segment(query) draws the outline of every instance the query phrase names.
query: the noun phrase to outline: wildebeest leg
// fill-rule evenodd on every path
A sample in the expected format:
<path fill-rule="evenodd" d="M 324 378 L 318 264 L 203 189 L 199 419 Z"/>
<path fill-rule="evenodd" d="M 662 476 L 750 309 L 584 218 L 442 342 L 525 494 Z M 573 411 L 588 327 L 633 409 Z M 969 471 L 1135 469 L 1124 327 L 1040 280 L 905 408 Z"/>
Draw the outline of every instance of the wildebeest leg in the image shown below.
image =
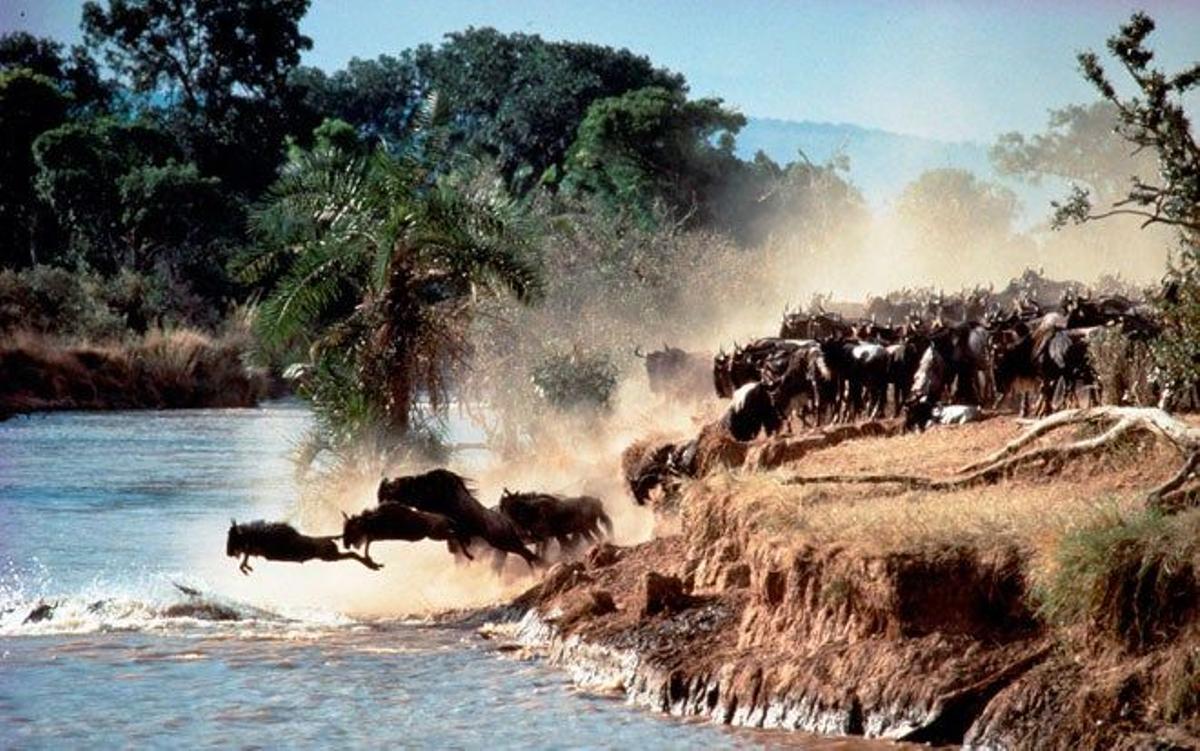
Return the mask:
<path fill-rule="evenodd" d="M 249 565 L 249 561 L 250 553 L 245 553 L 241 562 L 239 568 L 243 575 L 248 575 L 254 569 Z"/>
<path fill-rule="evenodd" d="M 492 565 L 493 571 L 498 574 L 503 570 L 504 565 L 507 555 L 505 551 L 495 550 L 493 554 Z"/>
<path fill-rule="evenodd" d="M 376 562 L 369 558 L 369 556 L 364 556 L 352 551 L 350 552 L 343 552 L 338 555 L 337 560 L 350 559 L 356 560 L 365 566 L 372 570 L 379 570 L 384 566 Z"/>
<path fill-rule="evenodd" d="M 364 550 L 363 554 L 365 558 L 370 559 L 369 549 L 372 541 L 372 539 L 368 537 L 365 543 Z"/>

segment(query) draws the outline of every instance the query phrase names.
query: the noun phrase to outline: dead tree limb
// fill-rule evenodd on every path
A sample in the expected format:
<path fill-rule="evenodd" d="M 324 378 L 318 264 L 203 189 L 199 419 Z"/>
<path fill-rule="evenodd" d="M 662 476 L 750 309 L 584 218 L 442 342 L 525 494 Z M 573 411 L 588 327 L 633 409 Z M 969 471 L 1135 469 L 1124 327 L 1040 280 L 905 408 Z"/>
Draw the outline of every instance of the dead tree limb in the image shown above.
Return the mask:
<path fill-rule="evenodd" d="M 1186 460 L 1173 477 L 1148 492 L 1147 499 L 1150 504 L 1160 505 L 1182 496 L 1186 485 L 1200 467 L 1200 429 L 1183 423 L 1157 408 L 1103 406 L 1084 409 L 1065 410 L 1038 421 L 1001 449 L 978 461 L 961 468 L 954 476 L 943 478 L 891 474 L 794 476 L 784 481 L 788 484 L 897 484 L 910 489 L 951 490 L 995 482 L 1021 468 L 1038 463 L 1060 465 L 1070 459 L 1106 450 L 1123 437 L 1134 432 L 1144 432 L 1161 437 L 1182 453 Z M 1033 443 L 1063 427 L 1085 425 L 1106 426 L 1099 435 L 1062 444 L 1030 448 Z"/>

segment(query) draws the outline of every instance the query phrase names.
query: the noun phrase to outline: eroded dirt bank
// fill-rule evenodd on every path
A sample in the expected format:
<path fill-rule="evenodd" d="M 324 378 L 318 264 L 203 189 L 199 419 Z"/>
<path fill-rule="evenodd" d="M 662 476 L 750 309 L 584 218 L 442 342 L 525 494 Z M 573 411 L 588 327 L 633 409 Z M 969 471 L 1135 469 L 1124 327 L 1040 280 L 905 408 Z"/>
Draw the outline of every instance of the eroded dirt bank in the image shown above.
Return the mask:
<path fill-rule="evenodd" d="M 623 691 L 631 703 L 654 710 L 745 726 L 992 748 L 1199 748 L 1196 718 L 1200 649 L 1194 555 L 1178 554 L 1148 583 L 1133 574 L 1127 587 L 1110 595 L 1113 618 L 1071 623 L 1049 618 L 1038 605 L 1046 568 L 1069 524 L 1084 524 L 1081 498 L 1104 496 L 1154 474 L 1160 457 L 1145 445 L 1129 448 L 1136 456 L 1033 478 L 956 498 L 858 488 L 830 502 L 830 488 L 788 486 L 779 473 L 721 472 L 684 488 L 679 534 L 629 548 L 603 546 L 579 562 L 558 564 L 543 582 L 514 602 L 519 642 L 543 649 L 584 687 Z M 881 461 L 903 465 L 922 438 L 878 438 L 875 445 L 846 445 L 832 450 L 821 466 L 866 466 Z M 988 509 L 982 518 L 928 519 L 926 527 L 890 539 L 871 525 L 892 526 L 936 503 L 946 504 L 931 517 L 964 508 Z M 989 447 L 1006 439 L 1008 429 L 994 425 L 926 439 Z M 846 505 L 857 517 L 824 508 L 830 503 Z M 805 508 L 821 509 L 823 516 L 805 515 Z"/>

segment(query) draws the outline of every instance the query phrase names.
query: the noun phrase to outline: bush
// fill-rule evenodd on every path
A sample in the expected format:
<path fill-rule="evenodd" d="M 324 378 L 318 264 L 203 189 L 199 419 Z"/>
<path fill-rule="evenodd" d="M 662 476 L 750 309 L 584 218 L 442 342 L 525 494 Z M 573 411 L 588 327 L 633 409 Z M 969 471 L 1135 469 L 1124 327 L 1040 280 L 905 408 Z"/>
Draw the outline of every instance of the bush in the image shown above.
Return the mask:
<path fill-rule="evenodd" d="M 1150 383 L 1150 375 L 1154 360 L 1150 346 L 1145 342 L 1132 339 L 1117 328 L 1109 328 L 1096 333 L 1088 342 L 1088 357 L 1100 386 L 1103 400 L 1105 404 L 1147 406 L 1155 403 Z"/>
<path fill-rule="evenodd" d="M 608 410 L 617 384 L 618 370 L 608 353 L 598 352 L 585 353 L 577 348 L 567 353 L 552 353 L 536 364 L 532 370 L 531 379 L 538 394 L 555 408 L 566 411 L 583 410 Z"/>
<path fill-rule="evenodd" d="M 1200 551 L 1200 510 L 1168 516 L 1155 511 L 1142 511 L 1128 516 L 1113 512 L 1093 524 L 1065 536 L 1056 553 L 1055 567 L 1048 584 L 1038 590 L 1042 614 L 1053 622 L 1064 624 L 1083 623 L 1092 631 L 1135 650 L 1166 642 L 1196 613 L 1198 602 L 1195 562 Z"/>
<path fill-rule="evenodd" d="M 126 270 L 107 278 L 88 271 L 74 271 L 57 267 L 38 266 L 20 271 L 0 270 L 0 334 L 7 335 L 20 331 L 69 339 L 107 341 L 123 339 L 131 334 L 140 335 L 155 327 L 194 323 L 195 316 L 188 311 L 191 298 L 175 289 L 160 275 L 141 274 Z M 206 317 L 200 323 L 209 328 L 214 322 Z"/>

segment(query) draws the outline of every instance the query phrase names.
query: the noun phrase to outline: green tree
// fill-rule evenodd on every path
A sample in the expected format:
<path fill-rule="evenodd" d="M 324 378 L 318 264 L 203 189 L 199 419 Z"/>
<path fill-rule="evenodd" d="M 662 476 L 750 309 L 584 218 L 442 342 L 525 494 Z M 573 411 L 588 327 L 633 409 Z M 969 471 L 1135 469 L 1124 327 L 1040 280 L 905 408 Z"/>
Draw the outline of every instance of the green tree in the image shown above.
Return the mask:
<path fill-rule="evenodd" d="M 1069 221 L 1083 222 L 1115 215 L 1130 215 L 1143 218 L 1145 225 L 1158 223 L 1178 227 L 1193 245 L 1200 241 L 1200 150 L 1193 135 L 1183 100 L 1189 91 L 1200 87 L 1200 62 L 1172 76 L 1150 67 L 1154 53 L 1143 44 L 1155 27 L 1153 20 L 1143 13 L 1135 13 L 1108 42 L 1109 50 L 1132 79 L 1141 95 L 1126 99 L 1119 96 L 1094 52 L 1083 52 L 1078 57 L 1082 73 L 1118 113 L 1117 134 L 1138 149 L 1151 149 L 1158 157 L 1157 175 L 1152 183 L 1136 175 L 1124 196 L 1106 208 L 1094 212 L 1090 190 L 1077 185 L 1067 200 L 1057 205 L 1056 220 L 1059 225 Z"/>
<path fill-rule="evenodd" d="M 1015 176 L 1036 184 L 1049 175 L 1085 186 L 1102 202 L 1107 203 L 1117 200 L 1127 192 L 1131 175 L 1149 176 L 1156 172 L 1156 160 L 1150 152 L 1133 150 L 1115 131 L 1121 120 L 1117 108 L 1108 102 L 1098 102 L 1088 105 L 1074 105 L 1051 111 L 1047 131 L 1027 137 L 1019 132 L 1003 133 L 988 153 L 1000 174 Z"/>
<path fill-rule="evenodd" d="M 492 157 L 509 186 L 519 193 L 528 190 L 545 176 L 551 181 L 562 171 L 566 156 L 588 107 L 596 100 L 651 86 L 682 94 L 687 89 L 682 76 L 654 66 L 648 59 L 625 50 L 584 43 L 548 42 L 535 35 L 503 34 L 491 28 L 471 29 L 447 35 L 441 47 L 422 46 L 413 53 L 424 91 L 437 90 L 451 105 L 451 123 L 454 134 L 469 150 Z"/>
<path fill-rule="evenodd" d="M 745 117 L 722 107 L 721 99 L 687 100 L 683 93 L 653 86 L 593 102 L 578 130 L 578 136 L 568 155 L 564 184 L 572 190 L 598 196 L 615 206 L 629 207 L 649 217 L 658 201 L 680 216 L 698 214 L 698 222 L 712 217 L 711 195 L 727 170 L 737 168 L 739 162 L 732 154 L 734 134 L 745 124 Z"/>
<path fill-rule="evenodd" d="M 273 179 L 286 135 L 312 122 L 287 79 L 312 41 L 299 32 L 299 22 L 307 10 L 309 0 L 110 0 L 106 9 L 96 2 L 84 3 L 83 26 L 88 44 L 103 53 L 107 62 L 135 93 L 167 97 L 169 104 L 163 115 L 203 173 L 217 175 L 233 189 L 255 194 Z"/>
<path fill-rule="evenodd" d="M 348 122 L 358 128 L 364 140 L 371 142 L 381 139 L 396 147 L 410 134 L 414 116 L 420 108 L 422 84 L 411 53 L 406 51 L 398 57 L 382 55 L 373 60 L 351 59 L 345 69 L 328 74 L 316 67 L 299 67 L 291 76 L 291 84 L 304 93 L 304 101 L 312 111 Z"/>
<path fill-rule="evenodd" d="M 269 344 L 299 343 L 309 347 L 314 375 L 308 390 L 332 444 L 345 444 L 379 428 L 394 440 L 408 436 L 422 395 L 436 412 L 443 406 L 454 374 L 464 366 L 468 348 L 466 333 L 475 301 L 487 292 L 507 291 L 527 300 L 538 290 L 538 277 L 526 252 L 515 206 L 495 185 L 458 182 L 446 177 L 437 180 L 416 161 L 378 149 L 365 159 L 329 147 L 298 154 L 285 168 L 266 205 L 253 216 L 258 245 L 242 267 L 249 280 L 269 280 L 269 290 L 260 308 L 259 331 Z"/>
<path fill-rule="evenodd" d="M 70 97 L 69 110 L 75 114 L 96 114 L 108 111 L 111 107 L 114 90 L 112 84 L 101 79 L 97 64 L 85 48 L 77 45 L 71 49 L 69 56 L 64 56 L 63 45 L 53 40 L 34 36 L 26 32 L 12 32 L 0 36 L 0 70 L 10 70 L 24 68 L 53 80 L 61 91 Z"/>
<path fill-rule="evenodd" d="M 1185 96 L 1200 87 L 1200 62 L 1172 75 L 1150 66 L 1155 55 L 1145 42 L 1156 26 L 1152 19 L 1143 13 L 1135 13 L 1107 42 L 1108 49 L 1135 85 L 1138 93 L 1130 97 L 1120 97 L 1096 53 L 1089 51 L 1078 55 L 1081 73 L 1119 114 L 1118 134 L 1134 147 L 1151 151 L 1157 156 L 1157 174 L 1150 180 L 1135 177 L 1124 197 L 1096 210 L 1089 190 L 1077 185 L 1070 196 L 1056 206 L 1056 223 L 1086 222 L 1116 215 L 1130 215 L 1143 219 L 1143 226 L 1159 224 L 1179 229 L 1181 248 L 1177 263 L 1169 270 L 1161 302 L 1166 324 L 1155 352 L 1169 379 L 1177 384 L 1192 384 L 1200 379 L 1200 153 L 1184 103 Z"/>
<path fill-rule="evenodd" d="M 0 265 L 11 267 L 37 264 L 39 260 L 39 246 L 53 220 L 38 203 L 32 187 L 35 167 L 32 145 L 39 135 L 61 124 L 69 101 L 48 77 L 23 69 L 0 72 L 0 245 Z"/>
<path fill-rule="evenodd" d="M 143 122 L 127 122 L 114 118 L 101 118 L 96 120 L 69 123 L 42 134 L 34 144 L 33 150 L 37 168 L 35 183 L 37 194 L 61 219 L 67 233 L 67 249 L 75 258 L 104 273 L 114 272 L 122 266 L 134 264 L 133 248 L 123 241 L 122 205 L 118 180 L 137 167 L 164 164 L 183 155 L 171 136 L 156 126 Z"/>

